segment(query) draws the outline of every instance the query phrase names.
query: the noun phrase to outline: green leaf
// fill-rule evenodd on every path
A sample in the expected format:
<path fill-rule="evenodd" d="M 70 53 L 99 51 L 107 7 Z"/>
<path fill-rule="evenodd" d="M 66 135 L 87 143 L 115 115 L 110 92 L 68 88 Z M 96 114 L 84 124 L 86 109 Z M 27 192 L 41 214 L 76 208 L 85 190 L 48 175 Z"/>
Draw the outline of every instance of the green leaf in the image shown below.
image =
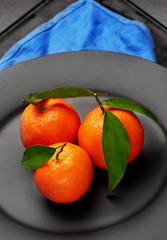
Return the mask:
<path fill-rule="evenodd" d="M 109 99 L 102 101 L 102 104 L 107 105 L 114 108 L 124 109 L 126 110 L 133 111 L 144 114 L 145 115 L 150 118 L 155 122 L 157 123 L 164 133 L 167 139 L 167 131 L 165 127 L 160 123 L 155 115 L 151 111 L 140 104 L 129 100 L 128 99 L 118 98 L 112 98 L 110 99 Z"/>
<path fill-rule="evenodd" d="M 94 96 L 95 93 L 99 96 L 103 96 L 108 95 L 105 93 L 94 92 L 87 89 L 74 87 L 62 87 L 58 88 L 52 89 L 36 94 L 37 93 L 31 93 L 26 100 L 23 101 L 30 102 L 38 102 L 44 99 L 55 98 L 72 98 L 79 97 Z"/>
<path fill-rule="evenodd" d="M 34 145 L 26 149 L 23 155 L 22 162 L 22 167 L 28 170 L 35 170 L 42 166 L 44 164 L 52 157 L 55 152 L 57 148 L 55 148 L 39 145 Z"/>
<path fill-rule="evenodd" d="M 38 102 L 42 101 L 42 99 L 36 98 L 37 94 L 38 93 L 32 93 L 28 96 L 27 101 L 28 102 Z"/>
<path fill-rule="evenodd" d="M 27 99 L 27 101 L 31 101 L 36 97 L 37 93 L 33 93 L 29 94 L 29 95 Z"/>
<path fill-rule="evenodd" d="M 125 129 L 119 119 L 107 109 L 105 109 L 104 118 L 103 128 L 102 141 L 102 146 L 103 150 L 104 160 L 106 164 L 108 173 L 108 190 L 107 194 L 109 195 L 111 191 L 115 188 L 122 178 L 125 172 L 129 155 L 130 149 L 130 145 L 128 136 Z"/>
<path fill-rule="evenodd" d="M 37 99 L 36 97 L 37 93 L 32 93 L 30 94 L 29 94 L 28 98 L 25 100 L 21 100 L 25 103 L 31 103 L 36 102 L 34 103 L 42 101 L 42 99 Z"/>

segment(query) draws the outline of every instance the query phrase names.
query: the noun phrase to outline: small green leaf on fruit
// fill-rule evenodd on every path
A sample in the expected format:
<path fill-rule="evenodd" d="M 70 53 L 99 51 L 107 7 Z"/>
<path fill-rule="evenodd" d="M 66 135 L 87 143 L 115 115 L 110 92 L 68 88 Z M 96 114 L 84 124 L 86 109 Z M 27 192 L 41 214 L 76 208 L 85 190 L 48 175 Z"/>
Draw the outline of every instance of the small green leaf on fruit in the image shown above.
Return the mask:
<path fill-rule="evenodd" d="M 34 101 L 32 100 L 36 97 L 37 93 L 33 93 L 29 94 L 29 95 L 27 99 L 29 101 Z"/>
<path fill-rule="evenodd" d="M 35 145 L 26 149 L 23 155 L 22 162 L 22 167 L 28 170 L 35 170 L 42 166 L 44 164 L 52 157 L 55 152 L 57 148 L 55 148 L 39 145 Z"/>

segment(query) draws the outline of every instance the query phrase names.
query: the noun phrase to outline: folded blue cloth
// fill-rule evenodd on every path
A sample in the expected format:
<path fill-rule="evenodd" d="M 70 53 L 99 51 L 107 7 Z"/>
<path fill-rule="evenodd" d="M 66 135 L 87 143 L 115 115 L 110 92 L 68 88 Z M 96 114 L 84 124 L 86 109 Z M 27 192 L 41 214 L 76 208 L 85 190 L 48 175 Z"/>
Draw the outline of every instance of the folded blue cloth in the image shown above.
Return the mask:
<path fill-rule="evenodd" d="M 0 61 L 0 70 L 4 69 L 20 62 L 42 56 L 56 53 L 72 51 L 95 50 L 101 50 L 117 52 L 133 55 L 156 62 L 154 50 L 154 46 L 151 34 L 148 28 L 143 24 L 137 21 L 129 20 L 122 16 L 107 9 L 98 3 L 92 0 L 79 0 L 71 5 L 52 19 L 37 28 L 13 46 L 4 56 Z"/>

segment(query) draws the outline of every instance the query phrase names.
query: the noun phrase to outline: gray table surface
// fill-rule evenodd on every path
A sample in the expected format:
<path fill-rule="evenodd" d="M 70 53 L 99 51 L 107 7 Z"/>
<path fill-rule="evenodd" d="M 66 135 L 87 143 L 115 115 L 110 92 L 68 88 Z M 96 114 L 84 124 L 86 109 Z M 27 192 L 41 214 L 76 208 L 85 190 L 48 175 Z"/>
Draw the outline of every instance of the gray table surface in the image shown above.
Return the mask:
<path fill-rule="evenodd" d="M 47 1 L 35 0 L 28 0 L 30 1 L 22 0 L 23 1 L 17 0 L 1 0 L 0 3 L 0 33 L 4 31 L 6 29 L 12 24 L 29 11 L 36 7 L 41 3 Z M 136 6 L 140 8 L 152 17 L 158 21 L 162 24 L 167 27 L 167 1 L 163 0 L 121 0 L 124 2 L 135 4 Z M 71 2 L 67 0 L 67 5 Z M 105 1 L 100 1 L 103 2 Z"/>
<path fill-rule="evenodd" d="M 7 0 L 5 1 L 1 0 L 0 3 L 0 33 L 1 33 L 11 26 L 14 22 L 15 22 L 25 14 L 29 11 L 32 10 L 35 6 L 41 2 L 41 0 L 28 0 L 30 1 L 22 0 L 23 1 L 17 0 Z"/>
<path fill-rule="evenodd" d="M 135 4 L 146 12 L 151 16 L 162 24 L 167 27 L 167 1 L 165 0 L 132 0 L 128 2 L 131 2 Z"/>

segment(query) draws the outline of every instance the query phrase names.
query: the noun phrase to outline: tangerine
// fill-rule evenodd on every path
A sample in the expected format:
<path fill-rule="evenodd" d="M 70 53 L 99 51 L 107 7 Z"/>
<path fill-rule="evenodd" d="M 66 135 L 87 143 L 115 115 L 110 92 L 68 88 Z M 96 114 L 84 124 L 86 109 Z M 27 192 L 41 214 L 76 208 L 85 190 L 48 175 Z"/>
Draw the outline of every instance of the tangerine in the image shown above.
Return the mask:
<path fill-rule="evenodd" d="M 79 146 L 75 145 L 71 143 L 67 143 L 60 154 L 58 160 L 56 160 L 56 156 L 59 150 L 58 148 L 55 153 L 52 157 L 51 157 L 49 161 L 36 170 L 34 172 L 34 180 L 37 187 L 40 193 L 48 199 L 54 202 L 59 203 L 70 203 L 75 201 L 79 199 L 87 192 L 91 185 L 93 178 L 93 167 L 92 162 L 87 152 Z M 57 143 L 50 146 L 52 147 L 57 147 L 63 143 Z"/>
<path fill-rule="evenodd" d="M 102 132 L 103 126 L 104 116 L 103 112 L 100 107 L 97 107 L 89 113 L 87 114 L 82 123 L 80 126 L 78 133 L 78 142 L 81 147 L 87 151 L 90 156 L 92 160 L 94 165 L 100 168 L 105 169 L 107 168 L 105 163 L 104 160 L 102 146 Z M 128 135 L 130 143 L 130 151 L 129 155 L 128 162 L 129 163 L 138 156 L 142 148 L 144 140 L 144 131 L 142 126 L 136 115 L 133 112 L 125 110 L 120 109 L 112 108 L 108 106 L 104 106 L 119 119 L 123 125 Z"/>
<path fill-rule="evenodd" d="M 68 142 L 75 143 L 77 138 L 77 134 L 80 124 L 80 119 L 78 114 L 71 104 L 68 103 L 63 100 L 56 98 L 58 99 L 50 99 L 44 100 L 38 103 L 41 107 L 45 109 L 43 113 L 39 107 L 33 104 L 29 104 L 25 109 L 21 117 L 20 122 L 20 135 L 23 145 L 27 148 L 33 145 L 38 144 L 48 146 L 57 142 L 67 141 Z"/>

